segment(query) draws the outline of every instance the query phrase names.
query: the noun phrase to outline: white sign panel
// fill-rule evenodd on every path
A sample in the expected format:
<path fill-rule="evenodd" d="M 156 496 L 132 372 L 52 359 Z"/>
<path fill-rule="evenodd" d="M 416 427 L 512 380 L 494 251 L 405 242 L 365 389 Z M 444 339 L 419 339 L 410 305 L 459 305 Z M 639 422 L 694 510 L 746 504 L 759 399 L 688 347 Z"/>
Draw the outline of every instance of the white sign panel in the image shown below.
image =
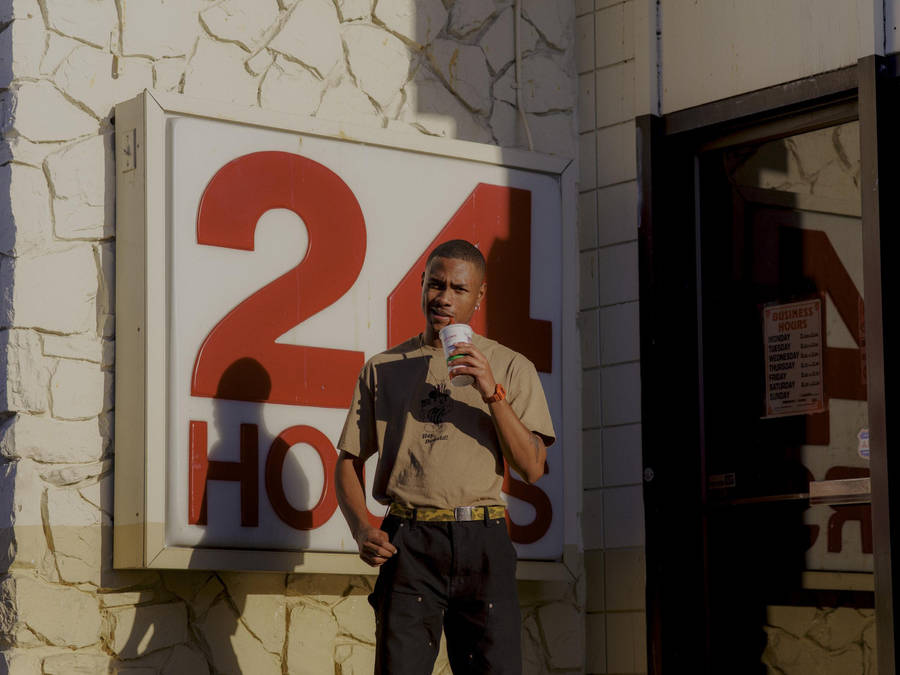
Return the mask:
<path fill-rule="evenodd" d="M 362 143 L 335 136 L 198 115 L 168 114 L 154 120 L 149 106 L 146 152 L 151 159 L 156 141 L 165 198 L 159 219 L 146 219 L 147 277 L 161 277 L 149 258 L 152 251 L 165 252 L 162 326 L 154 325 L 152 292 L 147 291 L 147 331 L 165 335 L 161 363 L 146 352 L 147 368 L 164 372 L 161 444 L 146 449 L 146 464 L 164 463 L 166 473 L 157 484 L 148 479 L 148 510 L 159 504 L 162 547 L 195 551 L 205 550 L 356 552 L 356 546 L 337 506 L 332 475 L 338 439 L 359 369 L 367 358 L 420 332 L 424 325 L 419 303 L 424 256 L 441 241 L 461 237 L 476 242 L 488 261 L 488 292 L 476 330 L 526 354 L 537 365 L 560 440 L 548 451 L 548 473 L 532 487 L 511 473 L 504 482 L 511 532 L 521 558 L 553 560 L 562 557 L 566 516 L 564 468 L 567 432 L 564 412 L 563 337 L 563 200 L 561 172 L 469 158 L 464 150 L 474 144 L 449 143 L 450 152 L 421 152 L 395 144 Z M 368 498 L 374 523 L 386 509 Z M 369 493 L 374 472 L 374 456 L 365 467 Z"/>

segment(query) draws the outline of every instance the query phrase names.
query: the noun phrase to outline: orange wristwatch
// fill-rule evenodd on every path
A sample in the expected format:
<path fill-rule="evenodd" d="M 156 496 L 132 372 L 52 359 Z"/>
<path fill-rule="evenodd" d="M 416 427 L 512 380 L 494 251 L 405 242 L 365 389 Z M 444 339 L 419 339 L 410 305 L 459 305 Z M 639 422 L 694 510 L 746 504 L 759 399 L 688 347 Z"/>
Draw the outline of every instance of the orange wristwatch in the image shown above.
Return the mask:
<path fill-rule="evenodd" d="M 491 403 L 500 401 L 506 399 L 506 391 L 502 385 L 496 382 L 494 393 L 490 396 L 482 398 L 485 403 Z"/>

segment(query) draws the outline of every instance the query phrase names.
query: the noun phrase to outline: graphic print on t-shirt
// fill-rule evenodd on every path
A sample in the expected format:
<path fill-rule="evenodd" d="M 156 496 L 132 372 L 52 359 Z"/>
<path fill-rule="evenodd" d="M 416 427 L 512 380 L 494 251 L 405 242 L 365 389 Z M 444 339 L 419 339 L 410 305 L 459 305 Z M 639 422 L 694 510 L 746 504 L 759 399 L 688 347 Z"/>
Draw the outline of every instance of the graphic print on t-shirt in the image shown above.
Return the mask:
<path fill-rule="evenodd" d="M 428 395 L 419 402 L 422 415 L 422 419 L 426 421 L 422 439 L 427 445 L 439 440 L 446 440 L 448 436 L 443 430 L 444 421 L 452 405 L 447 383 L 441 383 L 436 386 L 429 385 Z"/>

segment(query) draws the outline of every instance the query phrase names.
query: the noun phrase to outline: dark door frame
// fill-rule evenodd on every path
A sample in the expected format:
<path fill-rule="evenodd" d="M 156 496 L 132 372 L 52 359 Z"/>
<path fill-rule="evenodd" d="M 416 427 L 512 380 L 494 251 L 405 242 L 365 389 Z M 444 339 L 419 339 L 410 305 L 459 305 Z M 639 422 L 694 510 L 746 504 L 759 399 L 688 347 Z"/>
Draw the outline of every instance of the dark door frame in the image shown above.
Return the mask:
<path fill-rule="evenodd" d="M 673 675 L 680 672 L 721 672 L 721 664 L 708 663 L 706 562 L 703 510 L 706 498 L 705 453 L 703 433 L 701 316 L 698 217 L 698 157 L 703 150 L 772 139 L 858 119 L 860 127 L 862 215 L 873 523 L 878 669 L 885 675 L 894 672 L 897 649 L 894 615 L 900 616 L 900 587 L 894 589 L 892 549 L 900 544 L 900 532 L 893 534 L 889 523 L 900 523 L 900 499 L 890 500 L 890 484 L 900 485 L 900 462 L 890 463 L 887 448 L 893 387 L 900 384 L 900 374 L 883 345 L 891 344 L 882 289 L 890 287 L 894 272 L 900 269 L 895 253 L 900 250 L 900 164 L 891 153 L 900 147 L 900 70 L 897 58 L 871 56 L 850 67 L 662 116 L 643 116 L 636 119 L 639 196 L 639 249 L 644 496 L 646 537 L 648 668 L 650 675 Z"/>

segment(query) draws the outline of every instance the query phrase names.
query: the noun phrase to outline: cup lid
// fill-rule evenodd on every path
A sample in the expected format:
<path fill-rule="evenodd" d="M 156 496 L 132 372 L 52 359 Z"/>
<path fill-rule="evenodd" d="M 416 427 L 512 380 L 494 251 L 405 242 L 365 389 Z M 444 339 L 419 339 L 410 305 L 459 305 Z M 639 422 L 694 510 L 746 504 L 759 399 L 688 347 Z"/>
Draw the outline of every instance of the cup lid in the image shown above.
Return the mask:
<path fill-rule="evenodd" d="M 439 331 L 439 334 L 442 334 L 446 331 L 453 329 L 463 329 L 467 332 L 473 332 L 469 324 L 461 323 L 453 323 L 445 326 Z"/>

